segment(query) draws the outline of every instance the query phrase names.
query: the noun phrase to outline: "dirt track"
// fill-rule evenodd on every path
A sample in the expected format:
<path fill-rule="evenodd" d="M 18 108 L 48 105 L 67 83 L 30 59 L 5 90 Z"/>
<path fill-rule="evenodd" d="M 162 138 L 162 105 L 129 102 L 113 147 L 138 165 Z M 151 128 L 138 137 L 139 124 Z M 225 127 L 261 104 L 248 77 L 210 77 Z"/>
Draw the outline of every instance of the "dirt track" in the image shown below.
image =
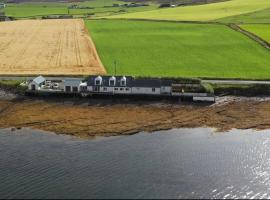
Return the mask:
<path fill-rule="evenodd" d="M 48 75 L 79 75 L 100 74 L 104 74 L 105 70 L 99 58 L 94 45 L 82 20 L 72 19 L 64 20 L 24 20 L 9 22 L 0 22 L 0 75 L 35 75 L 39 74 Z"/>
<path fill-rule="evenodd" d="M 233 128 L 244 129 L 270 129 L 270 101 L 250 100 L 219 101 L 217 105 L 212 106 L 167 104 L 120 104 L 88 105 L 87 101 L 80 102 L 76 101 L 64 102 L 46 102 L 42 100 L 28 100 L 15 102 L 4 100 L 0 100 L 0 128 L 21 127 L 27 127 L 49 131 L 61 134 L 68 134 L 83 137 L 119 135 L 132 134 L 141 131 L 153 131 L 165 129 L 187 127 L 214 127 L 221 131 L 229 130 Z"/>

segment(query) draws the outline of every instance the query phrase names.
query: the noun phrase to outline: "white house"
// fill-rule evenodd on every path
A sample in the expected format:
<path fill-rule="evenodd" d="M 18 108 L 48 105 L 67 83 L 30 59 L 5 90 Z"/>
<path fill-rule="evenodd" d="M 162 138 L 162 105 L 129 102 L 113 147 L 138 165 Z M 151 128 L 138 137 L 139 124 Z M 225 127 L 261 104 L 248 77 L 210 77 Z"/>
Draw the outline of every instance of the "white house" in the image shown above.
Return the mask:
<path fill-rule="evenodd" d="M 76 93 L 80 92 L 80 84 L 82 83 L 81 80 L 82 79 L 74 78 L 65 78 L 64 81 L 64 92 L 70 93 L 68 92 Z"/>
<path fill-rule="evenodd" d="M 40 90 L 43 84 L 44 86 L 46 81 L 46 79 L 42 76 L 40 76 L 36 78 L 32 81 L 30 83 L 28 86 L 28 89 L 33 91 L 38 90 Z"/>
<path fill-rule="evenodd" d="M 87 91 L 90 92 L 94 93 L 113 94 L 126 94 L 131 93 L 131 83 L 133 78 L 129 76 L 128 77 L 124 76 L 90 76 L 88 80 L 87 81 Z"/>
<path fill-rule="evenodd" d="M 148 78 L 135 78 L 131 76 L 90 76 L 88 80 L 87 81 L 87 92 L 93 93 L 114 94 L 135 94 L 158 95 L 170 95 L 171 89 L 171 82 L 160 80 L 162 79 Z"/>
<path fill-rule="evenodd" d="M 4 3 L 0 3 L 0 8 L 5 8 L 6 6 L 6 4 Z"/>

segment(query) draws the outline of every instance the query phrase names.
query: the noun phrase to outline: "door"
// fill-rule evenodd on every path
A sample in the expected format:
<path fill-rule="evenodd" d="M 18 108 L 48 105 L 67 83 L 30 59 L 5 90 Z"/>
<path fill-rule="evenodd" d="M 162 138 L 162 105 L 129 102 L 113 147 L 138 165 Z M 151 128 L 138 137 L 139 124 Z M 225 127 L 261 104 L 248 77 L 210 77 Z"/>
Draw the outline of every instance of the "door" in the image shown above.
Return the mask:
<path fill-rule="evenodd" d="M 94 86 L 93 91 L 95 92 L 99 92 L 100 90 L 100 86 Z"/>
<path fill-rule="evenodd" d="M 71 86 L 66 86 L 66 92 L 71 92 Z"/>
<path fill-rule="evenodd" d="M 36 90 L 36 88 L 34 84 L 31 85 L 31 89 L 32 91 Z"/>
<path fill-rule="evenodd" d="M 78 92 L 78 87 L 74 86 L 73 88 L 72 86 L 72 91 L 74 92 Z"/>

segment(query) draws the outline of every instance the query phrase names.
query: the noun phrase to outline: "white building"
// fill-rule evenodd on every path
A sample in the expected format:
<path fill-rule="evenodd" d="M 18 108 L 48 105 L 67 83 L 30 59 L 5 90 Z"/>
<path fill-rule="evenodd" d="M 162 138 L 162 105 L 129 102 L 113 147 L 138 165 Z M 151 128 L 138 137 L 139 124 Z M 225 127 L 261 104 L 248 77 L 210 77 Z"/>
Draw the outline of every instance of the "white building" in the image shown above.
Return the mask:
<path fill-rule="evenodd" d="M 43 84 L 44 86 L 45 84 L 46 79 L 42 76 L 40 76 L 36 78 L 32 81 L 30 83 L 28 86 L 28 89 L 33 91 L 38 90 L 40 90 Z"/>
<path fill-rule="evenodd" d="M 171 91 L 171 83 L 169 82 L 164 81 L 160 79 L 148 78 L 134 78 L 130 76 L 90 76 L 88 80 L 87 81 L 87 88 L 85 88 L 88 92 L 92 93 L 115 94 L 136 94 L 157 95 L 169 95 Z"/>
<path fill-rule="evenodd" d="M 81 79 L 73 78 L 65 78 L 64 81 L 64 92 L 70 93 L 69 92 L 73 93 L 77 93 L 80 92 L 80 86 L 82 82 L 81 83 Z"/>
<path fill-rule="evenodd" d="M 6 6 L 6 4 L 4 3 L 0 3 L 0 8 L 5 8 Z"/>

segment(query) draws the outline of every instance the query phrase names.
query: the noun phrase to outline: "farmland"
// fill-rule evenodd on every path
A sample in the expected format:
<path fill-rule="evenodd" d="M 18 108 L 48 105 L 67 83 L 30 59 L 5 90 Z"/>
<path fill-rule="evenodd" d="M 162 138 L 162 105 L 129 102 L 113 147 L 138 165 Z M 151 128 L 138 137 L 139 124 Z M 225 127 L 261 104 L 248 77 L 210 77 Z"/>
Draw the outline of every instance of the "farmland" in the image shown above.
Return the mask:
<path fill-rule="evenodd" d="M 160 9 L 155 1 L 151 2 L 149 6 L 129 8 L 120 6 L 127 2 L 115 0 L 94 0 L 82 2 L 76 2 L 77 5 L 88 9 L 67 9 L 74 3 L 52 2 L 9 4 L 5 9 L 6 15 L 18 18 L 39 18 L 45 15 L 64 15 L 68 14 L 78 17 L 97 18 L 126 18 L 134 20 L 109 19 L 105 20 L 84 20 L 97 47 L 98 53 L 108 73 L 113 74 L 116 66 L 117 73 L 122 74 L 144 76 L 174 76 L 232 78 L 259 79 L 270 79 L 270 52 L 251 39 L 242 34 L 231 29 L 224 25 L 213 24 L 212 22 L 231 23 L 241 24 L 241 27 L 255 34 L 269 42 L 269 25 L 260 23 L 270 23 L 270 0 L 234 0 L 202 5 L 185 6 Z M 42 73 L 57 74 L 78 74 L 105 73 L 104 68 L 88 69 L 89 63 L 98 66 L 103 64 L 93 64 L 93 59 L 99 57 L 91 50 L 85 50 L 84 39 L 77 42 L 69 38 L 74 34 L 73 29 L 76 25 L 70 27 L 64 26 L 58 30 L 54 29 L 48 31 L 48 35 L 59 34 L 64 38 L 58 41 L 53 37 L 48 41 L 50 48 L 39 53 L 50 59 L 49 65 L 46 59 L 37 60 L 37 52 L 31 53 L 32 49 L 38 49 L 39 43 L 38 39 L 40 34 L 38 28 L 32 28 L 37 33 L 20 30 L 20 26 L 16 27 L 16 31 L 20 31 L 33 41 L 28 48 L 19 43 L 19 34 L 2 30 L 0 45 L 9 45 L 2 41 L 12 41 L 7 49 L 0 51 L 3 60 L 0 64 L 2 68 L 6 67 L 10 70 L 5 73 L 13 73 L 12 57 L 20 61 L 15 64 L 15 73 L 31 73 L 34 62 Z M 201 21 L 205 24 L 195 22 L 191 23 L 184 23 L 145 21 L 134 21 L 135 18 L 141 19 L 179 21 Z M 19 44 L 18 55 L 23 48 L 27 48 L 27 57 L 22 58 L 13 52 L 14 47 L 10 46 L 15 42 Z M 81 61 L 77 63 L 78 57 L 73 55 L 82 55 L 86 61 L 88 53 L 90 53 L 89 60 L 85 63 Z M 61 61 L 55 61 L 57 56 L 53 56 L 51 52 L 61 51 Z M 78 54 L 74 49 L 77 43 L 81 49 Z M 53 72 L 52 68 L 58 62 L 61 69 L 56 68 Z M 58 49 L 53 49 L 53 45 L 63 45 Z M 80 68 L 72 69 L 72 66 L 85 66 Z M 84 26 L 81 21 L 78 27 Z M 12 34 L 17 36 L 12 40 Z M 48 64 L 47 71 L 44 66 Z M 23 69 L 19 72 L 19 66 Z"/>
<path fill-rule="evenodd" d="M 255 34 L 269 43 L 270 43 L 270 24 L 244 24 L 246 25 L 241 25 L 242 28 L 250 32 Z"/>
<path fill-rule="evenodd" d="M 114 73 L 114 59 L 117 63 L 117 74 L 124 74 L 146 76 L 167 76 L 202 77 L 237 78 L 261 79 L 270 77 L 270 52 L 240 33 L 232 30 L 226 26 L 209 24 L 196 24 L 165 22 L 132 21 L 124 20 L 88 20 L 86 24 L 96 45 L 99 54 L 103 63 L 110 74 Z"/>
<path fill-rule="evenodd" d="M 7 4 L 9 5 L 5 8 L 5 12 L 7 16 L 11 16 L 16 18 L 29 17 L 46 15 L 59 14 L 59 15 L 68 14 L 68 10 L 66 5 L 62 3 L 24 3 L 20 4 Z"/>
<path fill-rule="evenodd" d="M 255 12 L 247 13 L 244 14 L 227 17 L 216 20 L 214 21 L 225 23 L 236 23 L 240 24 L 245 23 L 256 23 L 254 24 L 261 23 L 270 23 L 270 8 L 266 8 L 268 9 L 260 10 Z"/>
<path fill-rule="evenodd" d="M 9 22 L 0 23 L 0 75 L 27 75 L 31 74 L 56 75 L 74 75 L 97 74 L 103 74 L 105 71 L 96 53 L 95 48 L 82 20 L 25 20 L 21 21 Z"/>
<path fill-rule="evenodd" d="M 137 7 L 133 8 L 121 7 L 113 7 L 112 4 L 117 4 L 121 5 L 126 2 L 114 0 L 93 0 L 91 1 L 80 2 L 72 3 L 50 2 L 28 2 L 17 4 L 9 4 L 5 9 L 6 14 L 13 17 L 18 18 L 23 18 L 38 17 L 50 15 L 65 15 L 69 14 L 75 16 L 87 16 L 98 17 L 112 15 L 122 13 L 134 12 L 141 11 L 152 10 L 157 8 L 157 4 L 151 2 L 149 6 Z M 75 4 L 80 7 L 84 7 L 86 9 L 68 9 L 69 6 Z"/>
<path fill-rule="evenodd" d="M 168 20 L 189 21 L 209 21 L 216 20 L 222 18 L 239 15 L 258 11 L 270 8 L 270 0 L 231 0 L 231 1 L 195 6 L 190 6 L 173 8 L 161 9 L 150 11 L 141 12 L 118 15 L 111 16 L 110 18 L 123 18 L 144 19 Z"/>

